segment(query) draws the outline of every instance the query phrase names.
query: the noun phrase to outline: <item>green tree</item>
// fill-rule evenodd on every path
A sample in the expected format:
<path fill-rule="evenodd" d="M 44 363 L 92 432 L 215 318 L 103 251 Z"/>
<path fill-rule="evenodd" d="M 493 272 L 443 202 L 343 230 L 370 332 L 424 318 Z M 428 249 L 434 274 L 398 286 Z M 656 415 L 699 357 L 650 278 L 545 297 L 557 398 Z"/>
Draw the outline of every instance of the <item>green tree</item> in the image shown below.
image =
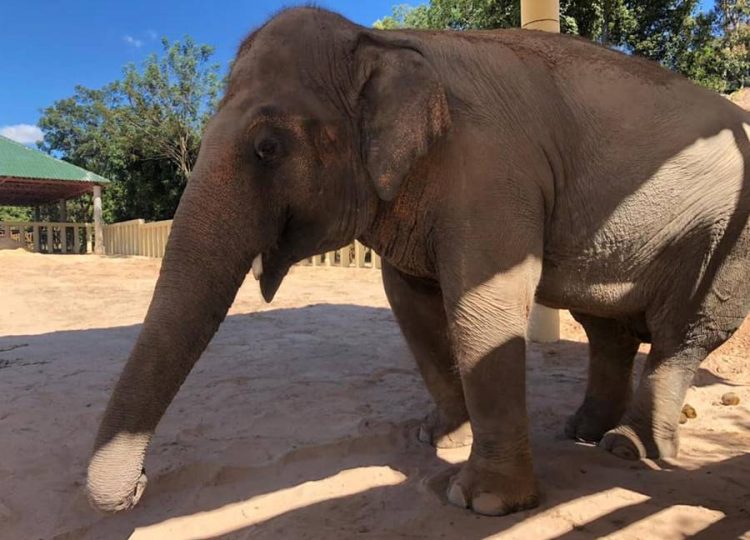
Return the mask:
<path fill-rule="evenodd" d="M 622 33 L 619 42 L 630 52 L 654 60 L 671 69 L 678 70 L 680 60 L 691 45 L 690 34 L 695 25 L 694 14 L 698 5 L 698 0 L 659 0 L 647 2 L 628 0 L 620 12 Z"/>
<path fill-rule="evenodd" d="M 431 28 L 460 30 L 475 29 L 500 28 L 518 26 L 520 19 L 520 2 L 487 0 L 433 0 L 429 3 L 414 7 L 403 4 L 394 7 L 392 15 L 376 21 L 375 27 L 384 29 L 407 28 Z"/>
<path fill-rule="evenodd" d="M 128 136 L 153 149 L 157 154 L 173 163 L 183 181 L 188 179 L 196 158 L 202 129 L 216 105 L 220 87 L 219 66 L 208 64 L 214 49 L 207 45 L 198 45 L 189 36 L 181 43 L 162 40 L 164 55 L 160 58 L 152 54 L 144 64 L 141 72 L 133 65 L 126 66 L 123 80 L 116 85 L 127 105 L 119 109 L 119 121 L 123 123 Z"/>
<path fill-rule="evenodd" d="M 0 221 L 29 221 L 31 217 L 31 213 L 29 208 L 24 207 L 6 206 L 0 206 Z"/>
<path fill-rule="evenodd" d="M 739 30 L 745 29 L 750 21 L 750 0 L 716 0 L 714 11 L 717 17 L 717 22 L 722 28 L 726 35 Z"/>
<path fill-rule="evenodd" d="M 714 9 L 715 20 L 720 29 L 719 33 L 720 53 L 723 60 L 724 71 L 723 75 L 726 82 L 725 92 L 732 92 L 750 84 L 750 0 L 717 0 Z"/>
<path fill-rule="evenodd" d="M 717 0 L 713 9 L 706 13 L 702 13 L 696 16 L 685 40 L 684 52 L 677 60 L 676 69 L 703 85 L 723 93 L 731 93 L 750 84 L 750 2 L 746 0 Z"/>
<path fill-rule="evenodd" d="M 430 12 L 428 5 L 423 5 L 412 7 L 406 4 L 401 4 L 393 7 L 392 14 L 376 21 L 373 26 L 378 29 L 419 28 L 430 28 L 431 24 L 428 18 Z"/>
<path fill-rule="evenodd" d="M 78 86 L 73 96 L 56 102 L 44 110 L 39 125 L 45 136 L 39 148 L 110 179 L 114 182 L 103 194 L 104 218 L 110 221 L 136 218 L 166 219 L 172 216 L 196 159 L 202 130 L 208 118 L 215 108 L 221 85 L 218 65 L 209 63 L 214 49 L 206 45 L 198 45 L 189 37 L 180 42 L 171 43 L 164 39 L 162 55 L 150 55 L 140 68 L 130 65 L 125 67 L 122 79 L 109 84 L 99 90 Z M 71 209 L 78 219 L 90 219 L 90 199 L 84 197 Z"/>

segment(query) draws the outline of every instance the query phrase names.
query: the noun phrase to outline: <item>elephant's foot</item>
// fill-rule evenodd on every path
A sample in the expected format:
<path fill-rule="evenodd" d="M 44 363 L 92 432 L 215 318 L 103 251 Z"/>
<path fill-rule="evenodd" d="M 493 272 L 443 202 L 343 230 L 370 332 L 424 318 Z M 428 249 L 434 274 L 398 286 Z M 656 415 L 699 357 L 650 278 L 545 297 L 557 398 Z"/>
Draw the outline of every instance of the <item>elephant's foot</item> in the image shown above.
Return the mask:
<path fill-rule="evenodd" d="M 568 438 L 579 441 L 594 443 L 599 442 L 606 432 L 617 426 L 624 412 L 624 404 L 620 407 L 613 407 L 611 403 L 606 403 L 587 397 L 574 415 L 569 417 L 565 426 L 565 434 Z"/>
<path fill-rule="evenodd" d="M 457 448 L 471 445 L 473 437 L 470 424 L 467 417 L 448 418 L 436 409 L 427 416 L 420 426 L 418 437 L 420 441 L 434 446 L 441 449 L 453 448 Z"/>
<path fill-rule="evenodd" d="M 498 516 L 535 507 L 539 502 L 536 484 L 530 462 L 526 466 L 508 465 L 497 467 L 486 468 L 479 466 L 470 459 L 450 481 L 447 494 L 449 501 L 454 505 L 471 509 L 476 513 L 484 515 Z"/>
<path fill-rule="evenodd" d="M 645 430 L 639 430 L 629 425 L 620 425 L 604 434 L 599 444 L 604 449 L 623 459 L 636 460 L 646 458 L 652 459 L 677 457 L 679 445 L 679 436 L 675 430 L 670 436 L 659 436 L 649 429 L 647 435 Z"/>

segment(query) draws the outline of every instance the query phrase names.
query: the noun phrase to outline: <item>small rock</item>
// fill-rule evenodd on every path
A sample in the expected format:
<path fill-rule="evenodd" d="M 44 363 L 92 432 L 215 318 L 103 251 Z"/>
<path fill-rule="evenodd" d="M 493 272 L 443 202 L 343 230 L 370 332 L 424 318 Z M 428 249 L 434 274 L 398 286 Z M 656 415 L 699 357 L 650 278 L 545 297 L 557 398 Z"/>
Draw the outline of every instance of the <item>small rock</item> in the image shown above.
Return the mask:
<path fill-rule="evenodd" d="M 687 422 L 688 418 L 684 412 L 682 412 L 680 413 L 679 422 L 680 424 L 684 424 Z"/>
<path fill-rule="evenodd" d="M 685 404 L 682 409 L 682 414 L 688 419 L 694 419 L 697 417 L 697 413 L 695 409 L 690 405 L 689 404 Z"/>
<path fill-rule="evenodd" d="M 732 392 L 728 392 L 723 394 L 721 398 L 721 402 L 723 405 L 730 406 L 738 405 L 740 402 L 740 398 L 736 393 Z"/>

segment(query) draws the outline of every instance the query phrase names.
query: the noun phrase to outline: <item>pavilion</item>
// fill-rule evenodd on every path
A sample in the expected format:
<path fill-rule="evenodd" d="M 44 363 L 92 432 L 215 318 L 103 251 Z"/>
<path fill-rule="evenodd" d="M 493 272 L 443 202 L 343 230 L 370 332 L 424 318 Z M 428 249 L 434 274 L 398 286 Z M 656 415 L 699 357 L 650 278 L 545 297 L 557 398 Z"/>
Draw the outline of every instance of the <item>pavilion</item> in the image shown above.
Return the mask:
<path fill-rule="evenodd" d="M 34 222 L 24 223 L 8 222 L 0 223 L 0 231 L 6 239 L 13 237 L 15 229 L 19 242 L 25 243 L 30 235 L 35 251 L 54 252 L 55 248 L 64 253 L 80 253 L 82 247 L 93 244 L 95 253 L 103 253 L 103 233 L 101 191 L 110 181 L 91 172 L 28 147 L 0 135 L 0 206 L 29 206 L 37 208 L 43 205 L 60 204 L 60 223 L 40 223 L 36 214 Z M 91 225 L 68 223 L 64 202 L 87 193 L 93 194 L 94 218 L 94 239 L 90 234 Z"/>

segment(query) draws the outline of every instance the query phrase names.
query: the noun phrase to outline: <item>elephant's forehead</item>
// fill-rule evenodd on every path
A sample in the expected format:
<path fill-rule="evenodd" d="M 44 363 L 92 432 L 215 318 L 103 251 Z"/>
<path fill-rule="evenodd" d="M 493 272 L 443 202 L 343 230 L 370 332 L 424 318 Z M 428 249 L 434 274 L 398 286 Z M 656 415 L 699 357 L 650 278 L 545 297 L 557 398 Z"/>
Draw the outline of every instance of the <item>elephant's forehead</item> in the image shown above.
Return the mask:
<path fill-rule="evenodd" d="M 285 77 L 276 75 L 268 77 L 260 78 L 251 77 L 242 82 L 238 83 L 236 91 L 230 88 L 223 110 L 233 110 L 235 115 L 239 114 L 247 123 L 252 122 L 258 118 L 312 118 L 323 119 L 335 116 L 335 111 L 319 91 L 314 91 L 297 77 Z"/>
<path fill-rule="evenodd" d="M 355 39 L 355 26 L 336 15 L 313 9 L 301 8 L 282 13 L 248 38 L 241 48 L 232 70 L 227 93 L 227 97 L 243 104 L 244 110 L 257 105 L 275 105 L 288 112 L 300 114 L 311 113 L 315 116 L 329 117 L 341 111 L 341 96 L 346 93 L 347 83 L 353 79 L 352 49 Z"/>
<path fill-rule="evenodd" d="M 334 104 L 338 97 L 341 80 L 347 80 L 343 77 L 337 77 L 328 69 L 312 59 L 308 52 L 305 57 L 291 54 L 289 50 L 277 51 L 260 46 L 256 49 L 248 52 L 242 59 L 242 63 L 233 71 L 227 93 L 229 99 L 236 99 L 244 112 L 259 106 L 274 106 L 286 113 L 306 116 L 329 117 L 337 112 Z"/>
<path fill-rule="evenodd" d="M 301 71 L 309 61 L 294 47 L 285 46 L 281 47 L 273 47 L 271 43 L 259 36 L 250 49 L 237 59 L 236 65 L 232 72 L 232 79 L 257 86 L 273 82 L 283 82 L 287 86 L 301 83 Z"/>
<path fill-rule="evenodd" d="M 241 47 L 236 62 L 236 68 L 242 71 L 246 69 L 261 70 L 265 76 L 270 71 L 287 73 L 291 70 L 306 69 L 327 69 L 340 60 L 341 53 L 348 49 L 347 45 L 355 35 L 350 29 L 344 28 L 336 21 L 316 21 L 317 17 L 304 10 L 300 12 L 284 14 L 272 20 L 249 37 Z"/>

